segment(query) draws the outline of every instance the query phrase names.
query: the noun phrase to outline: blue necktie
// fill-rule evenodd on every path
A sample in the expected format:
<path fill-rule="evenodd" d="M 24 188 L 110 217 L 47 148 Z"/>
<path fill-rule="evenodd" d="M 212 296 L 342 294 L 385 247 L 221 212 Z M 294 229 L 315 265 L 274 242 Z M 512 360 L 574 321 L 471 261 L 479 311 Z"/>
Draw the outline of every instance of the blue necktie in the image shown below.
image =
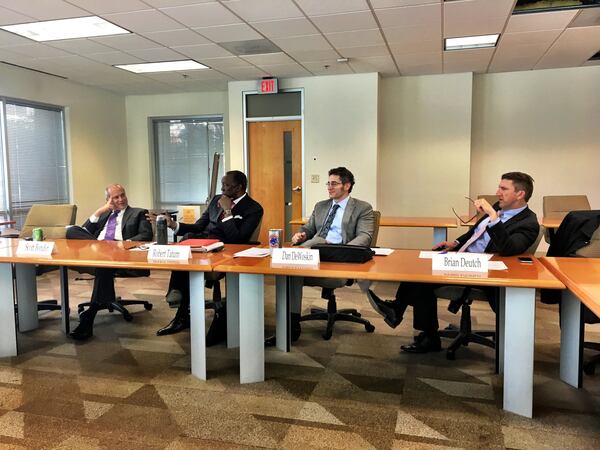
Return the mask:
<path fill-rule="evenodd" d="M 340 205 L 338 204 L 334 204 L 330 211 L 329 216 L 328 216 L 319 233 L 319 237 L 326 238 L 335 217 L 337 211 L 340 207 Z"/>
<path fill-rule="evenodd" d="M 117 222 L 117 217 L 119 212 L 120 211 L 117 210 L 113 211 L 108 220 L 106 227 L 106 231 L 105 235 L 104 240 L 114 240 L 115 238 L 115 234 Z"/>

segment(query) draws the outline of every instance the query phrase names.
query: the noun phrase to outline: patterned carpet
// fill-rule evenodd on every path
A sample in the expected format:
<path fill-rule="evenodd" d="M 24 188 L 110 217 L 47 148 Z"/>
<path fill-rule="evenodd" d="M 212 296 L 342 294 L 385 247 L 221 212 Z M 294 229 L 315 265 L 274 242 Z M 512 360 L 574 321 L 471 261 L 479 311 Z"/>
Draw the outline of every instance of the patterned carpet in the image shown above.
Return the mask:
<path fill-rule="evenodd" d="M 154 332 L 175 314 L 162 298 L 169 278 L 167 273 L 154 272 L 150 278 L 118 279 L 117 292 L 125 297 L 150 299 L 155 305 L 151 312 L 132 306 L 133 322 L 128 324 L 116 313 L 101 312 L 96 320 L 95 337 L 86 343 L 75 343 L 61 334 L 59 312 L 41 313 L 40 329 L 19 335 L 19 357 L 0 359 L 0 448 L 97 449 L 222 449 L 253 448 L 320 449 L 489 448 L 597 448 L 600 441 L 600 375 L 584 377 L 584 389 L 576 390 L 558 380 L 559 333 L 557 308 L 537 304 L 534 419 L 530 420 L 501 411 L 501 380 L 494 373 L 494 351 L 474 344 L 459 350 L 456 361 L 447 361 L 444 352 L 424 355 L 399 354 L 399 346 L 412 340 L 411 315 L 393 331 L 374 313 L 356 286 L 337 291 L 339 307 L 354 305 L 377 327 L 375 334 L 367 334 L 361 326 L 345 323 L 337 325 L 331 341 L 322 340 L 323 323 L 304 323 L 301 339 L 290 354 L 267 349 L 266 382 L 247 385 L 239 385 L 238 352 L 223 345 L 207 350 L 208 381 L 204 382 L 190 376 L 189 333 L 157 338 Z M 56 271 L 39 278 L 39 298 L 55 298 L 60 294 Z M 77 281 L 71 272 L 70 291 L 73 304 L 88 300 L 92 281 Z M 486 303 L 474 304 L 474 328 L 493 327 L 494 317 Z M 274 287 L 271 283 L 267 288 L 267 333 L 274 329 Z M 305 306 L 324 305 L 316 288 L 305 288 Z M 391 297 L 396 286 L 379 283 L 374 289 L 385 297 Z M 440 302 L 441 325 L 458 319 L 445 310 L 446 302 Z M 600 341 L 600 325 L 586 333 L 589 339 Z M 74 307 L 72 325 L 78 324 Z"/>

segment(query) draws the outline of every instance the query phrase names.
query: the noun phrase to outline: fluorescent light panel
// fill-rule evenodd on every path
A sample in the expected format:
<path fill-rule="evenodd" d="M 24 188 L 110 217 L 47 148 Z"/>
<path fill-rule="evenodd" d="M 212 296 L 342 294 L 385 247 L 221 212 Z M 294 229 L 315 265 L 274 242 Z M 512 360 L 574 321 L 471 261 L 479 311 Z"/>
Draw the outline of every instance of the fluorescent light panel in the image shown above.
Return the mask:
<path fill-rule="evenodd" d="M 78 38 L 92 37 L 130 33 L 130 31 L 117 26 L 97 16 L 84 17 L 37 22 L 13 25 L 1 26 L 0 29 L 14 33 L 39 42 Z"/>
<path fill-rule="evenodd" d="M 450 50 L 469 49 L 493 47 L 495 46 L 499 38 L 499 34 L 494 34 L 490 35 L 472 36 L 467 37 L 447 38 L 445 40 L 445 50 Z"/>
<path fill-rule="evenodd" d="M 208 67 L 193 60 L 182 60 L 178 61 L 173 61 L 149 63 L 119 65 L 115 65 L 115 67 L 136 73 L 168 72 L 173 71 L 208 69 Z"/>

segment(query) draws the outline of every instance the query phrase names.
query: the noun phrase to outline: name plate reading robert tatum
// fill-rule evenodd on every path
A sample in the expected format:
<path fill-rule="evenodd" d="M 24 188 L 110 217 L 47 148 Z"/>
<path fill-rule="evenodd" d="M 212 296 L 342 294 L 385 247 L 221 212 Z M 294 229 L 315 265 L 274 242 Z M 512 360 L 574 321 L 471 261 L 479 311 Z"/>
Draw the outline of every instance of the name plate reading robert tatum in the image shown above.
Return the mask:
<path fill-rule="evenodd" d="M 432 260 L 432 270 L 436 271 L 451 272 L 488 272 L 488 265 L 489 255 L 478 253 L 471 253 L 463 252 L 459 253 L 453 252 L 451 253 L 441 253 L 433 255 Z"/>
<path fill-rule="evenodd" d="M 320 260 L 319 256 L 319 252 L 320 251 L 306 248 L 274 248 L 271 255 L 273 264 L 299 266 L 297 265 L 308 266 L 314 266 L 319 264 Z"/>
<path fill-rule="evenodd" d="M 20 240 L 17 247 L 16 256 L 31 256 L 46 257 L 50 257 L 54 250 L 55 243 L 50 241 L 30 241 Z"/>
<path fill-rule="evenodd" d="M 151 245 L 148 250 L 148 261 L 187 261 L 191 256 L 191 250 L 190 246 L 183 246 L 179 245 L 175 246 L 169 245 Z"/>

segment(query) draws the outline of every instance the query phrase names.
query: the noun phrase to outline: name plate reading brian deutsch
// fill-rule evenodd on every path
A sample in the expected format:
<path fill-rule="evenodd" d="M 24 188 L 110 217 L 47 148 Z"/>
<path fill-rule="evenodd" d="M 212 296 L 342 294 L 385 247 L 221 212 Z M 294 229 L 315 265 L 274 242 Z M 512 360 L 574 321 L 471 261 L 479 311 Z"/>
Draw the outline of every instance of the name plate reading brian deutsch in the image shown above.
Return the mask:
<path fill-rule="evenodd" d="M 299 266 L 297 265 L 308 266 L 314 266 L 319 264 L 320 260 L 318 250 L 303 248 L 275 248 L 272 252 L 272 263 L 275 264 Z"/>
<path fill-rule="evenodd" d="M 20 240 L 17 247 L 16 256 L 33 256 L 50 257 L 54 250 L 55 243 L 50 241 L 30 241 Z"/>
<path fill-rule="evenodd" d="M 183 246 L 179 245 L 175 246 L 167 245 L 151 245 L 148 250 L 148 261 L 187 261 L 191 256 L 191 250 L 190 246 Z"/>
<path fill-rule="evenodd" d="M 489 255 L 480 253 L 458 253 L 454 252 L 452 253 L 440 253 L 432 256 L 432 270 L 436 271 L 451 272 L 488 272 L 488 265 Z"/>

